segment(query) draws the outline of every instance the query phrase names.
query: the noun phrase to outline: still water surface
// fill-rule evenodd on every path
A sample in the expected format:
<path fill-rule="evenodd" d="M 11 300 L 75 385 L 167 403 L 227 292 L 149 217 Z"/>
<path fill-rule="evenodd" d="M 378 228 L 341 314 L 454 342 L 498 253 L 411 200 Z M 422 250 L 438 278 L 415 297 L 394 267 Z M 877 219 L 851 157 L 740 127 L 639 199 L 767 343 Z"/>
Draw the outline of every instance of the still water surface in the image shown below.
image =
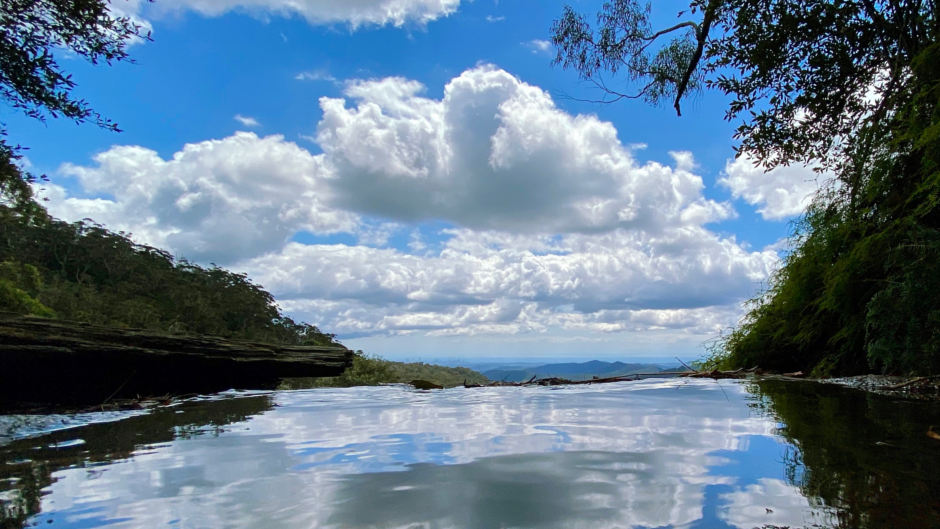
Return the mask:
<path fill-rule="evenodd" d="M 0 527 L 271 528 L 570 528 L 939 527 L 940 443 L 925 435 L 930 423 L 940 425 L 938 404 L 894 400 L 811 382 L 746 384 L 740 382 L 672 379 L 570 387 L 480 388 L 423 392 L 400 386 L 290 391 L 251 395 L 228 394 L 130 416 L 87 416 L 66 418 L 72 427 L 41 434 L 20 429 L 0 447 L 0 493 L 5 511 Z"/>

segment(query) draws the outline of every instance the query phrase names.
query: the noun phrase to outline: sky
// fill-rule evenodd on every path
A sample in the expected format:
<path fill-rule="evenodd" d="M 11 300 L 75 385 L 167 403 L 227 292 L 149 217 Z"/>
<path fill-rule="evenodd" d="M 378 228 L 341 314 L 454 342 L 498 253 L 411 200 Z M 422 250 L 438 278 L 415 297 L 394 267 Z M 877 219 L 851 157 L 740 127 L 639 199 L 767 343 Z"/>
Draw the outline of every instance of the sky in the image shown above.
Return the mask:
<path fill-rule="evenodd" d="M 565 4 L 546 0 L 156 0 L 152 2 L 114 0 L 111 8 L 152 30 L 152 41 L 134 42 L 129 51 L 135 62 L 93 66 L 66 52 L 58 56 L 77 84 L 75 94 L 121 127 L 118 133 L 61 119 L 33 120 L 4 105 L 0 113 L 13 141 L 25 146 L 28 170 L 50 177 L 39 192 L 51 214 L 70 221 L 89 218 L 185 259 L 242 272 L 274 294 L 285 313 L 335 334 L 346 346 L 393 359 L 524 357 L 621 359 L 703 355 L 703 346 L 742 318 L 745 301 L 760 292 L 778 265 L 793 223 L 817 186 L 817 176 L 805 167 L 789 167 L 766 172 L 744 157 L 734 159 L 734 123 L 724 120 L 728 99 L 720 93 L 702 92 L 684 103 L 683 115 L 639 101 L 594 104 L 601 94 L 571 71 L 552 65 L 551 25 Z M 672 25 L 686 3 L 657 0 L 651 14 L 655 26 Z M 572 6 L 592 18 L 601 2 L 573 1 Z M 626 80 L 613 76 L 608 81 L 628 91 Z"/>

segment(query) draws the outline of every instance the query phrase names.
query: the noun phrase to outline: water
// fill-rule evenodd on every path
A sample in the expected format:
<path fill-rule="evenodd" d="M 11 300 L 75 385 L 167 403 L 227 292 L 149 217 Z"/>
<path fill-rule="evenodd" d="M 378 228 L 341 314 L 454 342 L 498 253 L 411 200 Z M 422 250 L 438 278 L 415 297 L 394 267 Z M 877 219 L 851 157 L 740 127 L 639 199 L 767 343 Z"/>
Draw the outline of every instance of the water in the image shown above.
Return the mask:
<path fill-rule="evenodd" d="M 815 383 L 764 383 L 759 386 L 727 381 L 673 379 L 550 388 L 480 388 L 422 392 L 400 386 L 292 391 L 247 396 L 231 394 L 125 417 L 84 417 L 54 431 L 7 416 L 7 439 L 0 449 L 0 498 L 6 511 L 0 527 L 334 528 L 567 528 L 938 527 L 940 442 L 925 435 L 930 424 L 940 425 L 938 404 L 898 401 Z"/>

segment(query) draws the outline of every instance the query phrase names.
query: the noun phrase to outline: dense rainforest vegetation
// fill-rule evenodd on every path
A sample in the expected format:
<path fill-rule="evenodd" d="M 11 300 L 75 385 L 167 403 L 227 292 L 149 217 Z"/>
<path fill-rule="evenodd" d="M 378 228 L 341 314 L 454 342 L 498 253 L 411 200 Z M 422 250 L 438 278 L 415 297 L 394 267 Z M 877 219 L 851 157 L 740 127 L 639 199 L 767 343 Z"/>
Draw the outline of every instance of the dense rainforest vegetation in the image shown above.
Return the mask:
<path fill-rule="evenodd" d="M 834 176 L 795 225 L 791 249 L 767 290 L 751 301 L 749 311 L 738 327 L 721 339 L 709 361 L 714 366 L 802 370 L 818 375 L 852 374 L 873 371 L 889 373 L 939 373 L 940 369 L 940 113 L 940 20 L 936 1 L 904 0 L 694 0 L 680 23 L 656 32 L 650 27 L 648 7 L 631 0 L 606 2 L 593 25 L 569 6 L 552 29 L 558 64 L 575 70 L 602 91 L 604 102 L 637 97 L 653 103 L 671 102 L 679 113 L 681 100 L 701 88 L 717 89 L 730 97 L 726 118 L 738 123 L 739 151 L 768 169 L 793 163 L 807 164 Z M 673 40 L 658 46 L 656 40 L 669 37 Z"/>

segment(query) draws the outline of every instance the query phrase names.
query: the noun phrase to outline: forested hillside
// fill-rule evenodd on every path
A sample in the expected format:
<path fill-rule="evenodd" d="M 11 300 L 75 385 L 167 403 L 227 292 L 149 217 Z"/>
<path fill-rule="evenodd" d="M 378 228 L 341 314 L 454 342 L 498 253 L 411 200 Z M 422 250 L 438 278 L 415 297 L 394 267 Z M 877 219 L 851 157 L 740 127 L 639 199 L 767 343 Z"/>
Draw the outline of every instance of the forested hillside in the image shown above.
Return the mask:
<path fill-rule="evenodd" d="M 205 267 L 174 257 L 164 250 L 136 243 L 127 234 L 115 233 L 90 220 L 68 223 L 49 216 L 41 206 L 28 200 L 28 190 L 18 196 L 25 197 L 19 204 L 7 199 L 0 203 L 0 310 L 121 327 L 131 327 L 185 334 L 200 334 L 292 345 L 324 345 L 335 343 L 332 336 L 307 323 L 298 323 L 280 313 L 271 294 L 245 276 L 215 266 Z M 1 161 L 6 173 L 18 173 L 17 165 L 8 157 Z M 5 182 L 23 182 L 17 174 Z"/>

